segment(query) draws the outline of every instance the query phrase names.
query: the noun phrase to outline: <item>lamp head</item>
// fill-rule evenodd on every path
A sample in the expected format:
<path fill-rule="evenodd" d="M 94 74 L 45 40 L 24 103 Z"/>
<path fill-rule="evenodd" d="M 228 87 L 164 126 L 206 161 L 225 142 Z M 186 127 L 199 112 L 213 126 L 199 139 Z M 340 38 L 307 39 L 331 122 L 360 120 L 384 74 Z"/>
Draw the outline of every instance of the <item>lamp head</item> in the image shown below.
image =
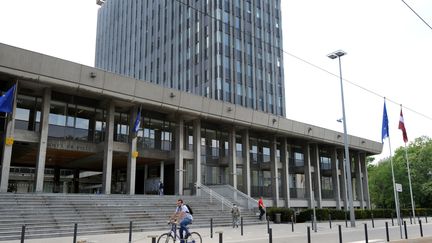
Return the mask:
<path fill-rule="evenodd" d="M 338 50 L 334 52 L 327 55 L 327 57 L 329 57 L 331 59 L 335 59 L 342 56 L 346 55 L 347 53 L 341 50 Z"/>

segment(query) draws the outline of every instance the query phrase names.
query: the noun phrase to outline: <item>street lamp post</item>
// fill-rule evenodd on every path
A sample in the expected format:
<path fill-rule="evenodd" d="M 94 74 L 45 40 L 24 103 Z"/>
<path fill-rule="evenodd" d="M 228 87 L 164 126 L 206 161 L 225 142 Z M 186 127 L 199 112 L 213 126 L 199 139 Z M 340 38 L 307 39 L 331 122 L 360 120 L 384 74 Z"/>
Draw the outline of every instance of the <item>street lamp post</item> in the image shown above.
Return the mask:
<path fill-rule="evenodd" d="M 344 97 L 343 84 L 341 64 L 341 57 L 347 54 L 347 53 L 341 50 L 339 50 L 334 52 L 327 55 L 330 59 L 334 59 L 338 58 L 339 64 L 341 93 L 342 107 L 343 122 L 344 134 L 345 159 L 344 161 L 348 193 L 349 201 L 350 219 L 351 227 L 355 227 L 355 217 L 353 205 L 352 179 L 351 178 L 351 166 L 349 153 L 348 142 L 347 125 L 347 121 L 345 111 Z"/>

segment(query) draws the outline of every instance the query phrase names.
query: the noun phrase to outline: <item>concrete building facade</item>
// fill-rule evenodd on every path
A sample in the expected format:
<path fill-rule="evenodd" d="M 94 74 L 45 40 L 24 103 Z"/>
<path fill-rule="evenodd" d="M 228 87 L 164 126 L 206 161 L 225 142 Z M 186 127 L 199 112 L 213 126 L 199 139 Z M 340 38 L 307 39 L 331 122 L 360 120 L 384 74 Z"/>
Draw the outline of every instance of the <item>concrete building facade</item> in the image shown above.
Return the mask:
<path fill-rule="evenodd" d="M 314 197 L 314 206 L 340 208 L 346 205 L 345 181 L 343 161 L 343 133 L 303 123 L 272 114 L 166 87 L 40 54 L 0 44 L 0 88 L 3 93 L 14 84 L 18 86 L 13 113 L 0 119 L 3 142 L 1 171 L 0 192 L 14 191 L 21 192 L 112 193 L 139 194 L 154 193 L 155 182 L 164 181 L 166 194 L 184 195 L 196 193 L 194 185 L 229 185 L 252 197 L 264 196 L 270 206 L 309 207 Z M 381 153 L 383 144 L 358 137 L 349 136 L 350 161 L 355 207 L 370 207 L 366 163 L 366 156 Z M 132 129 L 140 109 L 141 126 L 137 133 Z M 6 138 L 13 138 L 13 144 L 4 142 Z"/>
<path fill-rule="evenodd" d="M 102 69 L 167 87 L 277 115 L 285 116 L 285 99 L 280 0 L 187 0 L 183 1 L 171 0 L 154 1 L 150 0 L 108 0 L 99 8 L 98 21 L 95 66 Z"/>

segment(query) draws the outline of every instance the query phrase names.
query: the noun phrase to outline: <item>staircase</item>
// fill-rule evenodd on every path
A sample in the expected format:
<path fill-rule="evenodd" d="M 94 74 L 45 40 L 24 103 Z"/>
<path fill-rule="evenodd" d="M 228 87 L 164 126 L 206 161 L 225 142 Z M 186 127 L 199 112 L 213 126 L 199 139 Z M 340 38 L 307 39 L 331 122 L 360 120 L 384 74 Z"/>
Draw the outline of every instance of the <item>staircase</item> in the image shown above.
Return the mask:
<path fill-rule="evenodd" d="M 229 185 L 212 185 L 207 187 L 212 191 L 218 194 L 227 200 L 231 202 L 235 203 L 244 209 L 257 211 L 258 207 L 258 201 Z"/>
<path fill-rule="evenodd" d="M 78 235 L 117 233 L 128 232 L 130 221 L 133 221 L 133 231 L 152 231 L 168 229 L 167 219 L 174 212 L 177 196 L 135 195 L 107 195 L 85 194 L 21 194 L 1 193 L 0 198 L 0 241 L 20 239 L 22 225 L 26 225 L 25 238 L 47 238 L 73 235 L 74 224 L 78 223 Z M 183 196 L 184 201 L 192 207 L 194 214 L 193 227 L 209 227 L 210 218 L 213 218 L 213 226 L 227 226 L 231 225 L 230 207 L 220 207 L 220 202 L 205 195 L 200 197 L 194 196 Z M 253 212 L 245 210 L 242 214 L 245 224 L 260 224 Z"/>

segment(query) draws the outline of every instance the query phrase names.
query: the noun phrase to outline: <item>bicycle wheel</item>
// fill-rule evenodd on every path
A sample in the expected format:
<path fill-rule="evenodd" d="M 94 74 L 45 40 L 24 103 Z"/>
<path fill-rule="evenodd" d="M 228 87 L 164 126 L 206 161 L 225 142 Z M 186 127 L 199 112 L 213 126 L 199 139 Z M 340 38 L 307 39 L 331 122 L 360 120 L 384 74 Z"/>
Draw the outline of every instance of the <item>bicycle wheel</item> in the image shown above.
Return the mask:
<path fill-rule="evenodd" d="M 175 242 L 174 239 L 170 233 L 165 233 L 161 235 L 160 235 L 157 241 L 157 243 L 173 243 Z"/>
<path fill-rule="evenodd" d="M 188 237 L 187 242 L 190 243 L 202 243 L 202 239 L 200 234 L 197 232 L 191 232 L 191 235 Z"/>

